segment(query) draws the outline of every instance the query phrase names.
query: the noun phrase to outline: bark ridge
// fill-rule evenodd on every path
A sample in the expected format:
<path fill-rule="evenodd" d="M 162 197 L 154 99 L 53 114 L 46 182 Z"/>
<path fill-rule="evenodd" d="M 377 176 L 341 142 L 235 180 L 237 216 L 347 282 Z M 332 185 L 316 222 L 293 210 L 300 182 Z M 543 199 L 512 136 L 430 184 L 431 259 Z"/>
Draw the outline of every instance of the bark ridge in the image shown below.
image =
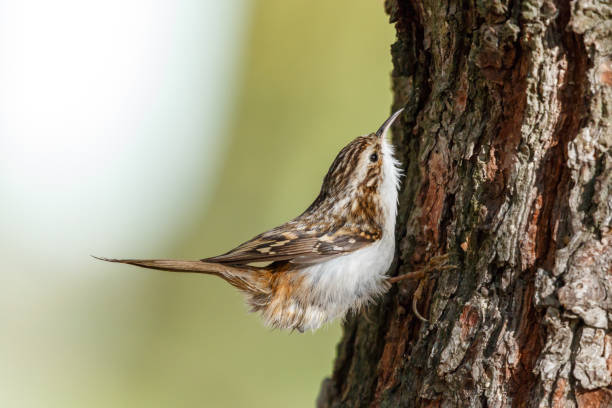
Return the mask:
<path fill-rule="evenodd" d="M 606 0 L 481 0 L 477 1 L 387 0 L 386 8 L 397 31 L 397 42 L 392 45 L 394 109 L 406 106 L 401 122 L 394 125 L 394 140 L 406 174 L 400 196 L 396 259 L 391 273 L 400 274 L 415 269 L 437 254 L 450 253 L 459 269 L 440 272 L 427 282 L 419 308 L 430 320 L 422 324 L 410 311 L 417 283 L 400 283 L 375 307 L 346 321 L 332 377 L 323 381 L 318 407 L 372 406 L 381 407 L 612 407 L 612 154 L 612 5 Z"/>

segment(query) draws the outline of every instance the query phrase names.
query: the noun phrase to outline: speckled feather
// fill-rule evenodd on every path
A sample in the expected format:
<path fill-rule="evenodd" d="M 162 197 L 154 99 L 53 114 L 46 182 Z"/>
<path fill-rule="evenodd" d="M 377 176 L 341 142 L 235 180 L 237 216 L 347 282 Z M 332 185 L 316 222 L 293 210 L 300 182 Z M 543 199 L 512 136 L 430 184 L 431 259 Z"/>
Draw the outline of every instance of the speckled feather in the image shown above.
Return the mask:
<path fill-rule="evenodd" d="M 394 252 L 394 235 L 399 179 L 398 164 L 393 156 L 393 147 L 386 139 L 386 132 L 402 110 L 390 117 L 376 133 L 358 137 L 341 150 L 330 167 L 317 198 L 301 215 L 286 223 L 261 234 L 224 254 L 199 261 L 148 260 L 105 260 L 170 271 L 203 273 L 219 276 L 246 294 L 247 300 L 253 310 L 261 313 L 266 324 L 272 327 L 300 330 L 315 330 L 330 320 L 344 316 L 350 310 L 358 309 L 389 288 L 385 274 L 392 261 Z M 270 263 L 265 266 L 254 266 L 258 263 Z"/>
<path fill-rule="evenodd" d="M 294 264 L 306 264 L 317 262 L 354 251 L 379 239 L 382 234 L 383 217 L 380 199 L 377 189 L 378 178 L 382 164 L 380 159 L 369 168 L 366 179 L 356 186 L 349 186 L 352 171 L 357 171 L 357 161 L 364 150 L 369 149 L 378 155 L 380 150 L 376 137 L 358 137 L 338 154 L 325 178 L 320 194 L 304 213 L 292 220 L 257 236 L 225 254 L 201 260 L 208 262 L 216 262 L 239 265 L 255 262 L 280 261 L 288 261 Z"/>

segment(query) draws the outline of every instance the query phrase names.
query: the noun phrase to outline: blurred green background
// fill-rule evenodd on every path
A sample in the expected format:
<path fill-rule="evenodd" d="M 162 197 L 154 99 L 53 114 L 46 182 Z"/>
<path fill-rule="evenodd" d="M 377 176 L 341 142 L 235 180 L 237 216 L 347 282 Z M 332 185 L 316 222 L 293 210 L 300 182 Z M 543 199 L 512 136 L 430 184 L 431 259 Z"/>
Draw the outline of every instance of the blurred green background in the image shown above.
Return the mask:
<path fill-rule="evenodd" d="M 172 274 L 97 262 L 87 256 L 188 258 L 196 259 L 220 253 L 301 213 L 316 196 L 326 170 L 340 148 L 356 136 L 375 130 L 389 114 L 391 101 L 389 48 L 395 35 L 379 0 L 261 0 L 226 2 L 116 2 L 117 10 L 88 2 L 61 2 L 72 24 L 81 24 L 54 38 L 59 22 L 52 17 L 48 32 L 30 36 L 0 31 L 0 55 L 30 67 L 21 50 L 42 62 L 31 73 L 18 74 L 25 85 L 44 73 L 29 89 L 14 78 L 19 68 L 0 70 L 0 78 L 11 91 L 0 100 L 0 147 L 5 162 L 0 166 L 1 255 L 4 260 L 0 306 L 0 402 L 1 406 L 64 407 L 313 407 L 322 379 L 330 374 L 341 327 L 338 322 L 315 333 L 293 334 L 266 329 L 256 315 L 248 314 L 241 295 L 227 285 L 210 277 Z M 32 8 L 3 2 L 0 13 L 17 22 L 3 30 L 39 25 L 40 2 L 24 2 Z M 51 34 L 53 44 L 66 44 L 65 54 L 41 56 L 41 44 Z M 108 79 L 109 71 L 116 70 L 118 79 Z M 122 26 L 132 39 L 121 38 Z M 79 42 L 79 30 L 89 33 Z M 128 40 L 124 53 L 117 50 Z"/>

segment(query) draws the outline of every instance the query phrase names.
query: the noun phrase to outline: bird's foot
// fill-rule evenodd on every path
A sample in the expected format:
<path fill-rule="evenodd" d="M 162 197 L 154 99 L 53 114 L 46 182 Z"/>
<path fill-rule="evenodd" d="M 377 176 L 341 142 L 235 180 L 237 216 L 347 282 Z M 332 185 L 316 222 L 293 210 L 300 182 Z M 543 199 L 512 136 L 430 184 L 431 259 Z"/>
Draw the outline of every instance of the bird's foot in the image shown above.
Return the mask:
<path fill-rule="evenodd" d="M 440 255 L 432 257 L 425 266 L 415 271 L 406 273 L 398 276 L 388 278 L 388 282 L 391 284 L 404 280 L 423 279 L 428 273 L 435 271 L 439 271 L 455 269 L 458 267 L 449 263 L 450 254 L 446 254 Z"/>
<path fill-rule="evenodd" d="M 388 283 L 393 284 L 403 280 L 411 280 L 415 279 L 419 280 L 419 284 L 413 295 L 412 302 L 412 309 L 416 317 L 423 322 L 429 322 L 429 320 L 422 316 L 418 310 L 418 302 L 421 300 L 425 286 L 426 281 L 424 278 L 430 273 L 434 271 L 440 271 L 456 269 L 456 265 L 449 264 L 450 255 L 448 253 L 441 255 L 435 256 L 430 259 L 425 266 L 415 271 L 406 273 L 395 277 L 388 278 Z"/>

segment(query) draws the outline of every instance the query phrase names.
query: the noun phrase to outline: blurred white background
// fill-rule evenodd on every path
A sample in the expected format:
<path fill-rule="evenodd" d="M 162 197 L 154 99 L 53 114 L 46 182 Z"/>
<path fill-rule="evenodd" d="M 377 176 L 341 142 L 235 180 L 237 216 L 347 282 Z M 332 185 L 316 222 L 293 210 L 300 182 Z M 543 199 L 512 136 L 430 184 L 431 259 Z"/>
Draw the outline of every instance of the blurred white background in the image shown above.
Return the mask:
<path fill-rule="evenodd" d="M 99 255 L 160 252 L 186 228 L 212 187 L 225 141 L 223 136 L 236 87 L 236 61 L 241 52 L 249 3 L 240 0 L 207 2 L 197 0 L 145 1 L 20 0 L 0 2 L 0 256 L 2 263 L 0 306 L 0 395 L 3 406 L 62 406 L 70 400 L 84 402 L 105 387 L 104 393 L 120 392 L 122 378 L 115 372 L 103 377 L 117 379 L 100 385 L 100 371 L 115 371 L 119 362 L 109 359 L 115 352 L 103 347 L 94 349 L 101 341 L 90 337 L 100 335 L 95 326 L 113 326 L 107 320 L 121 319 L 121 305 L 140 293 L 140 274 L 125 276 L 123 293 L 110 292 L 104 265 L 90 261 L 89 254 Z M 99 308 L 107 304 L 104 296 L 91 295 L 92 290 L 119 295 L 106 314 Z M 81 308 L 76 321 L 71 308 Z M 119 324 L 115 329 L 131 330 Z M 120 333 L 104 333 L 112 338 Z"/>
<path fill-rule="evenodd" d="M 208 277 L 170 274 L 96 261 L 89 256 L 201 258 L 223 252 L 258 233 L 300 213 L 315 196 L 329 164 L 340 148 L 355 136 L 374 130 L 388 115 L 391 100 L 388 77 L 391 67 L 388 48 L 394 36 L 380 0 L 179 0 L 173 1 L 149 0 L 0 0 L 0 305 L 0 406 L 5 407 L 306 407 L 313 406 L 321 380 L 330 373 L 340 328 L 338 323 L 312 334 L 298 335 L 265 329 L 256 316 L 247 314 L 240 295 L 229 286 Z"/>

